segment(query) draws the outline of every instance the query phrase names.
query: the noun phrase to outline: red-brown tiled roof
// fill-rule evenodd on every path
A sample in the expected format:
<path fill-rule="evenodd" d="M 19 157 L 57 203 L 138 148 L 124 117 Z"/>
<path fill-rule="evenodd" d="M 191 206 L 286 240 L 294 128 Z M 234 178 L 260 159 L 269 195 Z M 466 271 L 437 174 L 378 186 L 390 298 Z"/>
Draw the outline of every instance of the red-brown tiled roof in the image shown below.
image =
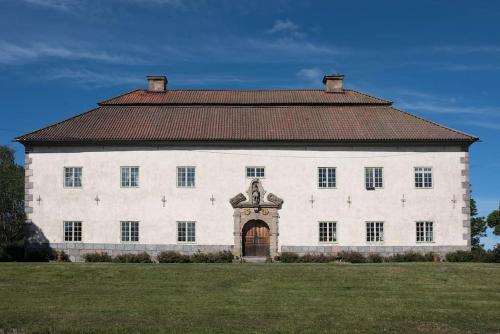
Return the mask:
<path fill-rule="evenodd" d="M 177 106 L 166 105 L 128 106 L 106 105 L 40 130 L 17 138 L 19 142 L 35 143 L 46 142 L 50 143 L 59 142 L 161 141 L 297 141 L 368 142 L 372 141 L 473 142 L 476 138 L 460 132 L 446 128 L 393 108 L 389 105 L 376 103 L 372 105 L 280 106 Z M 203 101 L 202 97 L 197 97 L 198 101 Z M 193 90 L 192 95 L 197 95 Z"/>
<path fill-rule="evenodd" d="M 168 90 L 165 92 L 152 92 L 140 89 L 100 102 L 99 105 L 312 105 L 367 104 L 390 104 L 391 102 L 374 97 L 352 90 L 346 90 L 341 93 L 328 93 L 323 90 Z"/>

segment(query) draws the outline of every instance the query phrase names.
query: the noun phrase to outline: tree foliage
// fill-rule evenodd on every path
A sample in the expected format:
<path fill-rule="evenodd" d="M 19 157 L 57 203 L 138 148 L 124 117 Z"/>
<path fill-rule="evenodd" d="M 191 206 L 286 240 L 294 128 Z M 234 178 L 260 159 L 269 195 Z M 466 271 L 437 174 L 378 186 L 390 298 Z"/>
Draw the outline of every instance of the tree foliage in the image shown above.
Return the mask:
<path fill-rule="evenodd" d="M 14 154 L 14 150 L 6 146 L 0 146 L 0 260 L 9 260 L 16 259 L 22 252 L 24 225 L 25 216 L 24 211 L 24 167 L 15 164 Z"/>
<path fill-rule="evenodd" d="M 488 228 L 489 227 L 493 229 L 493 233 L 500 236 L 500 204 L 498 210 L 495 210 L 489 214 L 486 221 L 487 221 Z"/>
<path fill-rule="evenodd" d="M 471 197 L 470 202 L 471 228 L 471 245 L 473 249 L 482 249 L 483 246 L 480 242 L 480 238 L 486 236 L 486 232 L 487 226 L 486 221 L 484 217 L 477 217 L 478 212 L 475 200 Z"/>

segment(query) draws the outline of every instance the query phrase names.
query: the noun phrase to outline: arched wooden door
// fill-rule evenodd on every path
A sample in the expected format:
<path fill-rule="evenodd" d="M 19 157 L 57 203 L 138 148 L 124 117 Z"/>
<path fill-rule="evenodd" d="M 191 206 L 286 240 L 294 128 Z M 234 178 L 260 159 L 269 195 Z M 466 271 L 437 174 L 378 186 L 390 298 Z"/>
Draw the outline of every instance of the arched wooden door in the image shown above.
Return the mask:
<path fill-rule="evenodd" d="M 258 220 L 253 220 L 246 223 L 243 228 L 242 234 L 243 256 L 260 256 L 265 257 L 269 256 L 270 246 L 270 237 L 269 228 L 267 224 L 262 221 Z"/>

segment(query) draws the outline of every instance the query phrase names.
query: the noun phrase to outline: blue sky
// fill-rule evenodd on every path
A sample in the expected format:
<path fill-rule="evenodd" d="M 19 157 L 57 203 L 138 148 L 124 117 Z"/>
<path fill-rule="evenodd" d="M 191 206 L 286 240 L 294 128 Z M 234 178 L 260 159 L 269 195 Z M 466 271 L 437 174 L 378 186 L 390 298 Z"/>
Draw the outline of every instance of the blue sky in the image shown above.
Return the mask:
<path fill-rule="evenodd" d="M 415 2 L 399 1 L 267 1 L 109 0 L 0 0 L 0 91 L 1 101 L 0 144 L 10 143 L 18 152 L 17 159 L 22 162 L 22 146 L 10 142 L 14 136 L 46 125 L 94 107 L 96 102 L 125 91 L 145 86 L 144 76 L 152 74 L 166 74 L 173 88 L 249 88 L 321 88 L 322 74 L 336 72 L 346 74 L 346 86 L 394 101 L 395 106 L 423 117 L 480 137 L 483 141 L 471 147 L 472 190 L 482 216 L 499 206 L 500 197 L 500 1 L 421 1 Z M 500 240 L 490 235 L 484 241 L 488 246 Z"/>

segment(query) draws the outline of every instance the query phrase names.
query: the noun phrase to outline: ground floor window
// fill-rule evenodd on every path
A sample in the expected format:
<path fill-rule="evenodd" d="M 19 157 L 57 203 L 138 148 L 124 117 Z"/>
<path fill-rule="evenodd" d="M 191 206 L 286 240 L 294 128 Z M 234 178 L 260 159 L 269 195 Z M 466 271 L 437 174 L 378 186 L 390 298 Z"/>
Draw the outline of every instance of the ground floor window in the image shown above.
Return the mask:
<path fill-rule="evenodd" d="M 64 241 L 69 242 L 78 242 L 82 241 L 82 222 L 80 221 L 65 221 L 64 224 Z"/>
<path fill-rule="evenodd" d="M 380 242 L 384 241 L 384 223 L 382 222 L 366 222 L 366 241 L 369 242 Z"/>
<path fill-rule="evenodd" d="M 177 222 L 177 241 L 180 242 L 195 242 L 196 240 L 196 227 L 195 222 L 179 221 L 181 222 Z"/>
<path fill-rule="evenodd" d="M 427 221 L 423 221 L 421 222 L 416 222 L 416 241 L 419 242 L 433 242 L 433 222 Z"/>
<path fill-rule="evenodd" d="M 328 221 L 320 221 L 319 224 L 319 242 L 336 242 L 337 240 L 336 222 Z"/>
<path fill-rule="evenodd" d="M 124 242 L 138 242 L 139 240 L 139 222 L 135 221 L 122 221 L 121 224 L 121 241 Z"/>

